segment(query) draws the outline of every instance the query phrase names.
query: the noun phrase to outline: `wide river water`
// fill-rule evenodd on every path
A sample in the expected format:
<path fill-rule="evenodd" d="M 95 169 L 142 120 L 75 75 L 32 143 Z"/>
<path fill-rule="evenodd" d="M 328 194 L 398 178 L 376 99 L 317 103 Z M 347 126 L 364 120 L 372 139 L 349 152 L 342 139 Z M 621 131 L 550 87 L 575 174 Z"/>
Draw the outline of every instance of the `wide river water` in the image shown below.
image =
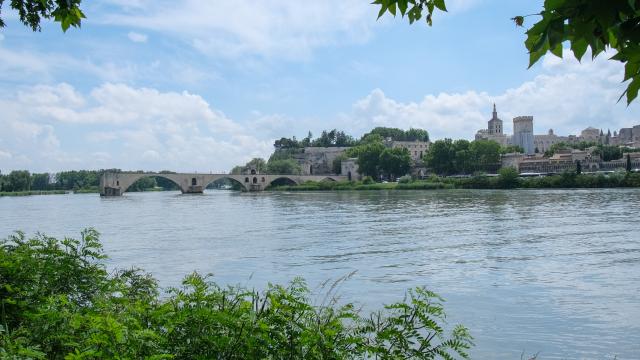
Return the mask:
<path fill-rule="evenodd" d="M 640 189 L 613 190 L 417 191 L 373 192 L 264 193 L 244 194 L 228 191 L 209 191 L 202 195 L 183 195 L 173 192 L 128 193 L 118 198 L 102 198 L 94 194 L 0 198 L 0 238 L 18 229 L 31 235 L 37 231 L 56 236 L 78 236 L 82 228 L 94 227 L 101 232 L 106 252 L 110 255 L 109 267 L 141 267 L 152 273 L 164 287 L 179 285 L 182 277 L 194 270 L 213 274 L 219 284 L 241 284 L 262 289 L 268 282 L 285 283 L 300 275 L 315 289 L 325 281 L 358 271 L 338 289 L 344 301 L 358 302 L 365 312 L 402 298 L 407 289 L 423 285 L 445 297 L 449 324 L 462 323 L 469 327 L 477 345 L 472 352 L 474 359 L 520 359 L 522 354 L 540 353 L 540 359 L 640 359 Z"/>

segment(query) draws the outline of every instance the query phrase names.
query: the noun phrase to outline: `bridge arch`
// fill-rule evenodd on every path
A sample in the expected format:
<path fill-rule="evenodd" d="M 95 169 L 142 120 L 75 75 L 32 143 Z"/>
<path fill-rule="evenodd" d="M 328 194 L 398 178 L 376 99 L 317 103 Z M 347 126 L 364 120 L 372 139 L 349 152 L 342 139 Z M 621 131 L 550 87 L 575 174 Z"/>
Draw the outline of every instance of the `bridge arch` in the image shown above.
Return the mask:
<path fill-rule="evenodd" d="M 206 183 L 203 188 L 205 189 L 211 184 L 218 181 L 226 179 L 230 180 L 234 183 L 238 184 L 242 187 L 243 191 L 248 191 L 248 183 L 245 183 L 243 179 L 244 179 L 244 175 L 239 178 L 238 176 L 220 176 Z"/>
<path fill-rule="evenodd" d="M 173 183 L 183 192 L 185 191 L 177 179 L 171 177 L 170 174 L 165 174 L 153 173 L 151 174 L 132 174 L 123 178 L 117 179 L 117 185 L 119 185 L 121 189 L 121 193 L 125 193 L 134 183 L 141 179 L 145 178 L 158 177 L 166 179 Z"/>
<path fill-rule="evenodd" d="M 299 181 L 293 177 L 285 175 L 272 175 L 272 178 L 267 181 L 265 185 L 265 187 L 270 186 L 274 183 L 276 183 L 280 182 L 292 184 L 299 185 Z"/>
<path fill-rule="evenodd" d="M 336 182 L 337 180 L 333 178 L 328 176 L 329 177 L 326 177 L 320 180 L 321 181 L 325 181 Z"/>

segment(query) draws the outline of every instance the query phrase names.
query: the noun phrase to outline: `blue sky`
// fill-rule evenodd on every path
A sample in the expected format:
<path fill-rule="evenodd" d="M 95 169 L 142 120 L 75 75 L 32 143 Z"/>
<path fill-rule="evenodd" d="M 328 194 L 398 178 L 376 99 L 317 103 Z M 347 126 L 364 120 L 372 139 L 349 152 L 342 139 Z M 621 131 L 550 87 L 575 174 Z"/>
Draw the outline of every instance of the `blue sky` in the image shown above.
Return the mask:
<path fill-rule="evenodd" d="M 576 133 L 590 125 L 612 130 L 640 123 L 638 106 L 616 103 L 622 91 L 622 66 L 602 58 L 580 64 L 569 57 L 565 60 L 549 57 L 527 71 L 528 57 L 523 45 L 524 29 L 515 27 L 510 17 L 539 11 L 542 1 L 448 0 L 449 12 L 436 14 L 433 28 L 388 17 L 376 22 L 377 9 L 364 0 L 284 1 L 203 1 L 97 0 L 83 4 L 87 17 L 81 28 L 62 33 L 58 24 L 46 23 L 38 34 L 20 25 L 6 3 L 2 11 L 8 26 L 0 32 L 0 171 L 25 168 L 36 171 L 94 168 L 194 171 L 224 171 L 255 156 L 268 157 L 274 139 L 338 128 L 357 136 L 375 126 L 416 127 L 426 128 L 435 139 L 446 137 L 472 139 L 477 129 L 485 127 L 495 101 L 508 133 L 511 129 L 511 117 L 532 114 L 537 134 L 552 128 L 559 134 Z"/>

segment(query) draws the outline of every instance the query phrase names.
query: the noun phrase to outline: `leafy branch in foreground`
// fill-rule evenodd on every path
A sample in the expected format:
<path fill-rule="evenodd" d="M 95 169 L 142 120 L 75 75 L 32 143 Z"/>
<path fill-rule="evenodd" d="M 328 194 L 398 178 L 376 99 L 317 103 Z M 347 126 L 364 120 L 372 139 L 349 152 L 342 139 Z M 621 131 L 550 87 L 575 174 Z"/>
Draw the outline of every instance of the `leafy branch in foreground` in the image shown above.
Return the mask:
<path fill-rule="evenodd" d="M 426 23 L 430 26 L 432 25 L 432 17 L 435 10 L 436 9 L 446 12 L 445 0 L 375 0 L 372 4 L 380 5 L 378 17 L 379 18 L 387 12 L 391 13 L 395 17 L 398 11 L 402 17 L 406 16 L 411 24 L 419 20 L 423 17 L 423 10 L 427 12 L 425 19 Z"/>
<path fill-rule="evenodd" d="M 527 30 L 525 45 L 529 53 L 529 68 L 548 52 L 563 58 L 563 43 L 568 42 L 570 50 L 577 59 L 581 60 L 589 48 L 593 59 L 609 49 L 613 49 L 616 53 L 610 59 L 618 61 L 625 65 L 624 82 L 630 81 L 620 99 L 626 96 L 627 104 L 635 100 L 640 89 L 640 0 L 545 0 L 542 11 L 535 14 L 516 16 L 512 19 L 517 26 L 523 26 L 527 17 L 539 17 L 540 19 Z M 388 12 L 395 16 L 398 8 L 403 18 L 406 14 L 411 24 L 423 17 L 423 11 L 427 11 L 426 19 L 428 24 L 432 24 L 432 16 L 435 8 L 446 11 L 445 0 L 377 0 L 372 3 L 380 6 L 379 17 Z"/>
<path fill-rule="evenodd" d="M 41 31 L 41 19 L 53 19 L 61 24 L 62 29 L 66 32 L 70 26 L 81 27 L 81 20 L 86 17 L 80 8 L 81 0 L 10 0 L 10 6 L 18 13 L 20 21 L 26 26 L 30 27 L 34 31 Z M 5 23 L 0 17 L 0 28 L 5 27 Z M 4 0 L 0 0 L 0 16 L 2 7 Z"/>
<path fill-rule="evenodd" d="M 446 359 L 467 358 L 472 342 L 467 329 L 459 325 L 447 331 L 442 298 L 422 287 L 409 292 L 404 301 L 389 305 L 383 310 L 364 317 L 350 304 L 340 305 L 334 294 L 336 283 L 332 286 L 321 305 L 313 305 L 311 292 L 303 280 L 296 279 L 286 286 L 270 285 L 262 292 L 241 287 L 222 287 L 211 281 L 211 277 L 194 273 L 185 277 L 181 287 L 172 289 L 161 297 L 156 280 L 138 269 L 107 273 L 104 263 L 105 257 L 96 231 L 88 228 L 79 239 L 57 239 L 40 234 L 28 240 L 22 232 L 0 241 L 0 297 L 1 301 L 0 336 L 0 359 L 113 359 L 117 358 L 180 359 L 405 359 Z"/>

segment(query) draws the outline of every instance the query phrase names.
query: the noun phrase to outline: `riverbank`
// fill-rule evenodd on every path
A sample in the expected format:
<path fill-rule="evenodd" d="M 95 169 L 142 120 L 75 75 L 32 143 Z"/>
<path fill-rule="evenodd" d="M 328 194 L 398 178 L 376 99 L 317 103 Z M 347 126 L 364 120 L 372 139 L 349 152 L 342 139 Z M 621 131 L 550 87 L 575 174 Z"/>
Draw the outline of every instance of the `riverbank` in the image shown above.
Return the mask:
<path fill-rule="evenodd" d="M 12 197 L 21 196 L 42 195 L 51 195 L 64 194 L 68 192 L 65 190 L 47 190 L 43 191 L 39 190 L 37 191 L 27 191 L 5 192 L 0 192 L 0 197 Z"/>
<path fill-rule="evenodd" d="M 434 176 L 426 180 L 412 180 L 399 182 L 379 183 L 369 181 L 335 182 L 328 181 L 316 182 L 307 182 L 300 185 L 290 185 L 271 187 L 269 191 L 336 191 L 369 190 L 429 190 L 452 189 L 542 189 L 579 188 L 619 188 L 640 187 L 640 173 L 621 173 L 590 175 L 568 173 L 558 175 L 541 177 L 520 178 L 515 175 L 503 175 L 491 177 L 487 176 L 476 176 L 465 178 L 441 177 Z"/>

